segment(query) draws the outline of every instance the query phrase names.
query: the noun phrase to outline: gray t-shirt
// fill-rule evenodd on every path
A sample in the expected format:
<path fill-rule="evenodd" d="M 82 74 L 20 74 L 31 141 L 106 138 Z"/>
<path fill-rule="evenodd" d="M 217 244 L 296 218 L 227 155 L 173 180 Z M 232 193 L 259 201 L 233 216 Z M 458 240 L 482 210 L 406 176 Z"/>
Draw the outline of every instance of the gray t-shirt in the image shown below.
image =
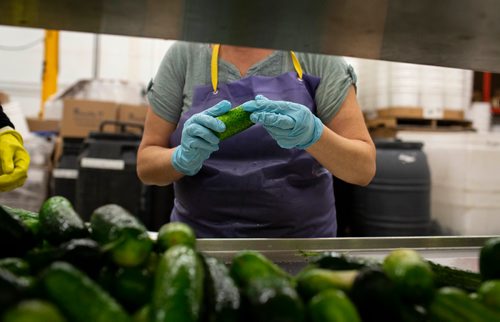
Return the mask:
<path fill-rule="evenodd" d="M 165 54 L 154 80 L 148 85 L 148 99 L 155 114 L 167 121 L 176 124 L 180 117 L 181 113 L 186 112 L 192 106 L 193 90 L 197 85 L 211 85 L 210 67 L 211 53 L 211 47 L 207 44 L 180 42 L 175 42 Z M 297 53 L 297 57 L 305 73 L 322 78 L 315 94 L 317 108 L 317 114 L 323 123 L 328 123 L 338 112 L 346 96 L 351 85 L 356 85 L 356 76 L 351 66 L 346 63 L 342 57 L 302 53 Z M 264 60 L 251 67 L 247 72 L 247 76 L 276 76 L 294 70 L 290 53 L 285 51 L 276 51 Z M 238 69 L 232 64 L 219 58 L 219 83 L 227 83 L 236 81 L 242 78 Z"/>

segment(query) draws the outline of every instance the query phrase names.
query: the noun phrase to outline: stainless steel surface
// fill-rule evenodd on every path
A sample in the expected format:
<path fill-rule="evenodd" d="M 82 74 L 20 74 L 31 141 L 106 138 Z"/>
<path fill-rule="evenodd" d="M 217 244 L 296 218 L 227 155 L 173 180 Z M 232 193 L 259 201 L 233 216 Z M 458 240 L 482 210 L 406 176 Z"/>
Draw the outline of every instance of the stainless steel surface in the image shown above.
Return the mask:
<path fill-rule="evenodd" d="M 328 251 L 335 251 L 358 256 L 382 258 L 393 249 L 405 247 L 417 250 L 424 257 L 438 263 L 469 270 L 478 271 L 478 261 L 479 251 L 484 243 L 490 236 L 473 236 L 469 237 L 454 236 L 450 237 L 395 237 L 373 238 L 335 238 L 313 239 L 198 239 L 198 250 L 228 262 L 240 250 L 255 250 L 262 253 L 291 272 L 296 272 L 306 264 L 310 254 Z"/>
<path fill-rule="evenodd" d="M 226 0 L 53 0 L 49 1 L 33 0 L 1 0 L 0 5 L 0 24 L 20 26 L 171 39 L 179 39 L 201 42 L 214 42 L 259 47 L 276 48 L 395 61 L 399 61 L 500 72 L 500 25 L 498 18 L 500 10 L 500 1 L 496 0 L 316 0 L 254 0 L 250 1 Z"/>

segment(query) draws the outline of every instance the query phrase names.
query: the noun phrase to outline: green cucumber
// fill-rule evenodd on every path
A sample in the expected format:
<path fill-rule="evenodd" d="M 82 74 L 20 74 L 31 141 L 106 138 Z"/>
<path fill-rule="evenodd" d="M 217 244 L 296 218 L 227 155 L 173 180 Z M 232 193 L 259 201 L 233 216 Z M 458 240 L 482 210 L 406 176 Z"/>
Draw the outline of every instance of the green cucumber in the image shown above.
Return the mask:
<path fill-rule="evenodd" d="M 150 322 L 150 306 L 148 305 L 146 305 L 144 306 L 138 310 L 137 310 L 133 316 L 133 322 Z"/>
<path fill-rule="evenodd" d="M 19 210 L 2 205 L 0 205 L 0 245 L 10 245 L 7 247 L 0 247 L 0 257 L 18 256 L 22 256 L 30 249 L 36 245 L 38 238 L 35 233 L 38 230 L 32 220 L 27 220 L 24 218 L 31 215 L 25 215 Z"/>
<path fill-rule="evenodd" d="M 102 246 L 105 251 L 110 253 L 112 259 L 116 264 L 126 267 L 132 267 L 140 265 L 147 259 L 151 252 L 153 243 L 149 236 L 145 227 L 139 220 L 122 207 L 113 204 L 109 204 L 98 208 L 93 213 L 91 217 L 91 225 L 92 237 Z"/>
<path fill-rule="evenodd" d="M 196 242 L 196 237 L 194 232 L 188 225 L 181 222 L 171 222 L 163 225 L 160 229 L 157 236 L 157 242 L 158 250 L 162 252 L 175 245 L 182 244 L 190 247 L 195 248 Z"/>
<path fill-rule="evenodd" d="M 371 268 L 365 268 L 360 270 L 354 281 L 351 289 L 349 295 L 356 307 L 363 321 L 364 322 L 397 321 L 401 321 L 401 310 L 402 304 L 399 297 L 396 292 L 396 289 L 393 283 L 385 274 L 382 270 Z"/>
<path fill-rule="evenodd" d="M 10 257 L 12 258 L 6 258 L 0 259 L 0 269 L 4 269 L 9 271 L 18 276 L 26 276 L 30 274 L 30 267 L 28 263 L 24 259 L 18 258 L 14 258 Z"/>
<path fill-rule="evenodd" d="M 500 279 L 498 280 L 490 280 L 483 283 L 480 287 L 477 292 L 477 296 L 478 300 L 486 306 L 500 314 Z"/>
<path fill-rule="evenodd" d="M 239 311 L 241 303 L 240 294 L 238 289 L 233 279 L 230 277 L 228 268 L 222 263 L 215 258 L 209 257 L 203 257 L 205 266 L 206 276 L 206 294 L 205 299 L 208 319 L 208 322 L 235 322 L 239 320 Z"/>
<path fill-rule="evenodd" d="M 233 136 L 249 128 L 255 124 L 250 120 L 250 112 L 245 111 L 240 105 L 228 111 L 227 113 L 217 117 L 217 119 L 221 120 L 226 126 L 225 132 L 214 132 L 215 134 L 221 141 Z"/>
<path fill-rule="evenodd" d="M 4 315 L 2 319 L 3 322 L 64 322 L 66 321 L 57 307 L 50 303 L 46 301 L 40 300 L 28 300 L 21 302 L 7 311 Z"/>
<path fill-rule="evenodd" d="M 190 247 L 183 245 L 177 245 L 168 249 L 163 255 L 160 260 L 155 276 L 150 315 L 151 322 L 165 322 L 169 321 L 182 322 L 198 322 L 202 314 L 204 276 L 203 265 L 197 253 Z"/>
<path fill-rule="evenodd" d="M 362 322 L 354 305 L 342 290 L 327 290 L 318 294 L 312 298 L 307 307 L 308 314 L 311 322 Z"/>
<path fill-rule="evenodd" d="M 306 300 L 308 300 L 322 291 L 330 289 L 338 289 L 346 291 L 350 290 L 356 277 L 358 274 L 358 270 L 334 271 L 325 269 L 313 268 L 305 271 L 297 275 L 297 289 L 300 295 Z"/>
<path fill-rule="evenodd" d="M 261 277 L 255 277 L 248 281 L 243 290 L 244 315 L 251 321 L 282 322 L 303 322 L 305 319 L 305 309 L 302 301 L 298 294 L 291 284 L 289 280 L 281 277 L 271 276 L 265 276 Z"/>
<path fill-rule="evenodd" d="M 130 318 L 120 305 L 96 283 L 87 276 L 68 263 L 60 262 L 55 262 L 45 272 L 42 277 L 42 283 L 49 298 L 52 301 L 60 308 L 70 321 L 79 322 L 86 322 L 90 321 L 97 322 L 131 322 Z"/>
<path fill-rule="evenodd" d="M 500 237 L 492 238 L 486 241 L 485 245 L 481 248 L 480 255 L 480 262 L 479 260 L 480 268 L 480 273 L 484 280 L 496 279 L 500 279 Z"/>
<path fill-rule="evenodd" d="M 5 269 L 0 268 L 0 313 L 5 309 L 22 299 L 29 295 L 33 285 L 33 280 L 30 278 L 17 276 L 13 273 Z"/>
<path fill-rule="evenodd" d="M 119 267 L 114 275 L 112 290 L 111 294 L 130 312 L 132 312 L 147 304 L 151 300 L 151 296 L 154 276 L 145 268 L 139 267 Z"/>
<path fill-rule="evenodd" d="M 500 321 L 500 314 L 497 314 L 480 303 L 475 301 L 468 296 L 466 292 L 457 288 L 451 287 L 444 287 L 437 291 L 428 310 L 431 321 L 446 322 L 496 322 Z"/>
<path fill-rule="evenodd" d="M 452 286 L 464 289 L 470 292 L 474 291 L 481 285 L 481 274 L 454 268 L 438 264 L 427 260 L 427 262 L 431 267 L 434 276 L 434 280 L 436 287 Z M 334 270 L 349 270 L 367 268 L 378 269 L 382 267 L 382 263 L 376 259 L 359 257 L 341 254 L 334 252 L 326 252 L 321 254 L 311 261 L 310 266 Z"/>
<path fill-rule="evenodd" d="M 42 205 L 39 213 L 40 221 L 40 232 L 45 239 L 54 244 L 58 244 L 77 238 L 83 238 L 88 236 L 88 230 L 82 220 L 73 208 L 73 207 L 69 200 L 61 196 L 54 196 L 46 200 Z"/>
<path fill-rule="evenodd" d="M 417 304 L 428 303 L 432 298 L 434 290 L 434 276 L 431 267 L 416 251 L 409 249 L 396 249 L 386 256 L 383 263 L 383 269 L 385 273 L 394 283 L 398 292 L 404 300 Z"/>
<path fill-rule="evenodd" d="M 253 251 L 241 251 L 234 256 L 231 264 L 230 273 L 233 278 L 239 287 L 245 287 L 253 278 L 272 277 L 277 277 L 289 280 L 290 276 L 279 267 L 260 253 Z"/>

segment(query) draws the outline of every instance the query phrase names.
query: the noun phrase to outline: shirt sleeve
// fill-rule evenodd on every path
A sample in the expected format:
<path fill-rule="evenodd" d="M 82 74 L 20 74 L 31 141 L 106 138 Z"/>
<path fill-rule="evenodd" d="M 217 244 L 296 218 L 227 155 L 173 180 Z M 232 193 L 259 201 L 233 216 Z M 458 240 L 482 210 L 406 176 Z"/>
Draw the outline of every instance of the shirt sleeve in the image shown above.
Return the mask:
<path fill-rule="evenodd" d="M 347 63 L 342 57 L 310 54 L 306 54 L 304 57 L 306 68 L 311 70 L 310 73 L 321 78 L 320 82 L 315 95 L 315 99 L 317 107 L 317 115 L 325 124 L 330 122 L 340 109 L 346 97 L 351 86 L 356 86 L 357 78 L 352 66 Z"/>
<path fill-rule="evenodd" d="M 1 105 L 0 106 L 0 128 L 3 128 L 8 126 L 14 129 L 14 125 L 13 124 L 9 119 L 7 115 L 3 112 L 3 109 Z"/>
<path fill-rule="evenodd" d="M 162 61 L 155 77 L 150 82 L 148 86 L 148 100 L 154 113 L 170 123 L 178 123 L 182 109 L 183 101 L 183 90 L 185 82 L 187 63 L 185 52 L 187 44 L 180 42 L 176 42 L 169 48 Z"/>

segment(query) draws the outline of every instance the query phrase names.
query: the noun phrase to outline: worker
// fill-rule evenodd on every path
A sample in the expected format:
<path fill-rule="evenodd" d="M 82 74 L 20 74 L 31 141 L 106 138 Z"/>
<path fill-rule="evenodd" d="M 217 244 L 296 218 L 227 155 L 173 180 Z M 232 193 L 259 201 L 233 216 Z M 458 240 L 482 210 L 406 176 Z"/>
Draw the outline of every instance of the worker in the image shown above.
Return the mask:
<path fill-rule="evenodd" d="M 23 185 L 27 177 L 27 173 L 30 161 L 29 155 L 23 145 L 23 139 L 19 132 L 15 131 L 14 126 L 7 116 L 4 112 L 2 107 L 0 104 L 0 192 L 10 191 Z"/>
<path fill-rule="evenodd" d="M 356 76 L 352 68 L 340 57 L 231 46 L 176 42 L 167 52 L 154 79 L 148 86 L 148 97 L 150 105 L 138 154 L 137 174 L 144 183 L 158 185 L 174 184 L 175 198 L 170 220 L 188 223 L 200 238 L 286 237 L 336 237 L 336 213 L 331 174 L 345 181 L 360 185 L 367 185 L 375 174 L 375 150 L 355 95 Z M 213 133 L 225 131 L 225 124 L 215 118 L 240 105 L 250 114 L 254 126 L 222 142 Z"/>

